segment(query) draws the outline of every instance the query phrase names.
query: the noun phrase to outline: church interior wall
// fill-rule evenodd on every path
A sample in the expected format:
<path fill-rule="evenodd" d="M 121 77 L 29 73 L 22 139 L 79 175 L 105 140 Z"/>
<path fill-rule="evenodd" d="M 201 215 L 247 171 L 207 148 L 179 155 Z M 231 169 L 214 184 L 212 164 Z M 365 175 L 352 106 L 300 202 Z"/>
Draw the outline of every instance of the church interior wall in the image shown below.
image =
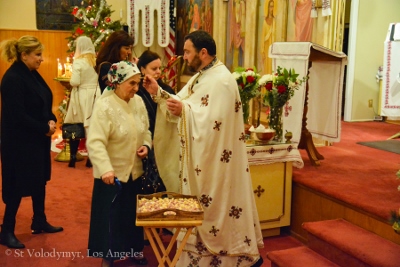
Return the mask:
<path fill-rule="evenodd" d="M 358 1 L 359 7 L 358 26 L 356 30 L 355 46 L 354 81 L 349 83 L 353 93 L 347 97 L 351 100 L 352 108 L 349 121 L 372 120 L 377 110 L 379 87 L 375 79 L 377 68 L 383 63 L 383 44 L 389 23 L 400 21 L 400 16 L 397 11 L 400 7 L 400 2 L 396 0 L 386 0 L 382 3 L 372 0 L 346 0 L 346 10 L 351 2 Z M 28 0 L 20 1 L 0 1 L 0 9 L 6 11 L 4 16 L 0 16 L 0 40 L 13 36 L 19 37 L 23 33 L 37 34 L 36 24 L 35 1 Z M 213 0 L 213 35 L 217 44 L 218 57 L 225 63 L 226 57 L 226 46 L 227 16 L 228 4 L 233 0 Z M 243 66 L 254 66 L 257 57 L 256 52 L 257 47 L 255 30 L 258 26 L 256 19 L 261 0 L 247 0 L 246 21 L 246 46 Z M 60 44 L 50 43 L 46 45 L 47 53 L 47 59 L 55 62 L 48 62 L 49 66 L 46 70 L 52 70 L 57 57 L 62 58 L 66 56 L 66 49 Z M 110 17 L 114 20 L 119 19 L 126 23 L 127 0 L 108 0 L 107 2 L 115 12 Z M 63 36 L 68 36 L 69 32 L 57 31 L 38 31 L 42 34 L 57 35 L 56 39 L 63 43 Z M 56 65 L 53 73 L 48 74 L 46 81 L 58 91 L 62 91 L 52 78 L 56 73 Z M 147 48 L 139 45 L 134 50 L 135 55 L 139 55 Z M 151 48 L 161 54 L 163 50 L 155 42 Z M 0 78 L 8 65 L 2 62 L 0 66 Z M 375 111 L 368 107 L 368 99 L 373 99 Z M 54 103 L 57 107 L 61 96 L 57 92 Z M 44 36 L 44 40 L 49 39 Z M 46 71 L 44 67 L 41 71 Z"/>

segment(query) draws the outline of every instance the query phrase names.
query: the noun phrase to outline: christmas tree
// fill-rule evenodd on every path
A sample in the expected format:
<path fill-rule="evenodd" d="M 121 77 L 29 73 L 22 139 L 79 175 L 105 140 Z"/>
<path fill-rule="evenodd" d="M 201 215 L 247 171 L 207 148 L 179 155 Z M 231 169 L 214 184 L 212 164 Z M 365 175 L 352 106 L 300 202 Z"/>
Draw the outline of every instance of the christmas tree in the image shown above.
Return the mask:
<path fill-rule="evenodd" d="M 69 48 L 67 52 L 73 54 L 75 50 L 75 41 L 79 36 L 83 35 L 87 36 L 91 38 L 95 47 L 96 52 L 98 51 L 105 41 L 110 34 L 114 31 L 123 29 L 122 28 L 120 21 L 112 21 L 110 16 L 114 11 L 110 10 L 111 6 L 108 6 L 105 0 L 91 0 L 87 1 L 81 1 L 81 7 L 75 6 L 72 11 L 72 13 L 80 22 L 75 25 L 72 31 L 72 35 L 66 38 L 68 41 L 68 48 Z M 85 2 L 87 2 L 87 6 L 84 7 Z"/>

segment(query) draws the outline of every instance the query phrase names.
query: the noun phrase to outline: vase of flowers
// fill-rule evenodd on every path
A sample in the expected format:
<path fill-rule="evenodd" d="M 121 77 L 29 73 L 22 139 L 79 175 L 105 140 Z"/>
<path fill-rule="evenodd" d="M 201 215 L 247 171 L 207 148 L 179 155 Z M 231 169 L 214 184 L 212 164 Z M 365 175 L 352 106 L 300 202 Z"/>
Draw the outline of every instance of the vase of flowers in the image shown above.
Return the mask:
<path fill-rule="evenodd" d="M 260 75 L 256 72 L 255 68 L 247 68 L 239 67 L 232 73 L 237 83 L 238 88 L 241 99 L 241 107 L 242 105 L 244 123 L 249 125 L 250 105 L 250 100 L 260 94 L 258 82 Z"/>
<path fill-rule="evenodd" d="M 263 92 L 262 98 L 263 104 L 269 106 L 268 120 L 269 118 L 269 127 L 275 130 L 276 132 L 274 139 L 276 141 L 281 142 L 283 133 L 282 116 L 283 106 L 294 96 L 295 90 L 298 90 L 301 84 L 306 81 L 306 76 L 300 79 L 298 78 L 299 74 L 296 74 L 295 69 L 291 69 L 281 68 L 279 65 L 277 69 L 274 73 L 264 75 L 260 78 L 258 82 L 260 87 L 266 88 L 264 94 Z"/>

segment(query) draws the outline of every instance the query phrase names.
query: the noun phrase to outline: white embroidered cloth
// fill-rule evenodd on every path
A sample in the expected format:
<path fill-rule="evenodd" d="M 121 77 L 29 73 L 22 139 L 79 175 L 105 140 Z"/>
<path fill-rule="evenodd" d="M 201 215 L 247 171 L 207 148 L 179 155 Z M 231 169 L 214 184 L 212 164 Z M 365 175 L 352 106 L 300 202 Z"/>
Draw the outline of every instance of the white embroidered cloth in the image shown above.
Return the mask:
<path fill-rule="evenodd" d="M 397 41 L 396 40 L 397 37 L 400 40 L 400 23 L 390 23 L 388 33 L 384 45 L 384 53 L 383 76 L 381 102 L 381 115 L 391 117 L 400 117 L 400 63 L 399 59 L 400 53 L 400 41 Z"/>
<path fill-rule="evenodd" d="M 332 14 L 330 2 L 330 0 L 322 0 L 322 16 L 331 16 Z M 312 0 L 312 6 L 311 13 L 311 17 L 314 18 L 318 17 L 318 13 L 316 5 L 317 0 Z"/>
<path fill-rule="evenodd" d="M 301 155 L 298 149 L 298 143 L 294 143 L 288 144 L 280 143 L 282 144 L 252 145 L 247 143 L 247 153 L 249 165 L 260 165 L 276 163 L 281 162 L 292 162 L 293 166 L 299 168 L 304 167 L 304 163 L 302 159 Z"/>
<path fill-rule="evenodd" d="M 340 141 L 340 130 L 342 94 L 344 71 L 344 67 L 347 62 L 347 56 L 343 53 L 338 53 L 316 44 L 308 42 L 275 42 L 270 47 L 269 55 L 273 60 L 273 70 L 280 66 L 283 68 L 294 68 L 300 78 L 307 75 L 309 68 L 309 62 L 312 61 L 312 67 L 309 74 L 309 87 L 307 121 L 307 128 L 313 136 L 332 142 L 336 142 Z M 304 83 L 284 108 L 283 125 L 283 132 L 291 131 L 293 135 L 292 142 L 299 142 L 300 140 L 306 88 Z M 320 54 L 337 61 L 315 61 L 312 56 Z"/>
<path fill-rule="evenodd" d="M 169 16 L 170 0 L 131 0 L 127 1 L 128 9 L 128 18 L 127 18 L 130 29 L 129 30 L 130 34 L 134 37 L 134 46 L 136 46 L 138 42 L 139 28 L 139 18 L 141 18 L 141 22 L 142 30 L 141 36 L 142 42 L 145 47 L 149 47 L 152 46 L 154 39 L 154 29 L 158 30 L 158 44 L 162 47 L 168 46 L 170 37 L 169 30 Z M 154 18 L 155 12 L 157 15 L 157 27 L 154 26 Z"/>

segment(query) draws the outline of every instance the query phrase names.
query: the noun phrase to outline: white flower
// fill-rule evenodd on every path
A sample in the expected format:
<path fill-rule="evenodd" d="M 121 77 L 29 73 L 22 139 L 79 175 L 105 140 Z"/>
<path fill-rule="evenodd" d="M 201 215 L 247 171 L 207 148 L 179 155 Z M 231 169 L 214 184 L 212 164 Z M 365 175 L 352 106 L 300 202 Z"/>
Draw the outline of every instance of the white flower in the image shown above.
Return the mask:
<path fill-rule="evenodd" d="M 241 74 L 237 72 L 233 72 L 232 74 L 236 81 L 237 80 L 240 78 L 241 78 Z"/>
<path fill-rule="evenodd" d="M 263 75 L 259 80 L 259 85 L 262 86 L 266 84 L 268 82 L 272 81 L 273 77 L 271 74 L 265 74 L 267 75 Z"/>

